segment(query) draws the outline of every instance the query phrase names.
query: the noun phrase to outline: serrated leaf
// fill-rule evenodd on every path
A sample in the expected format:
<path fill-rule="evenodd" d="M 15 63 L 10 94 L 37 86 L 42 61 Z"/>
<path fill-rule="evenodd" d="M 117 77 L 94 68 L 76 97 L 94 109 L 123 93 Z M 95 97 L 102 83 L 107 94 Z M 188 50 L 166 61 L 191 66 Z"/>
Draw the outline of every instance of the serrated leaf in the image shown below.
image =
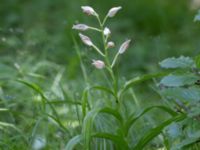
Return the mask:
<path fill-rule="evenodd" d="M 168 87 L 177 87 L 186 85 L 190 85 L 195 84 L 195 82 L 200 78 L 192 74 L 187 74 L 189 75 L 169 75 L 163 78 L 160 83 L 161 84 Z"/>
<path fill-rule="evenodd" d="M 162 68 L 170 69 L 181 68 L 192 68 L 190 67 L 194 66 L 194 62 L 190 57 L 186 57 L 182 56 L 178 58 L 172 57 L 173 58 L 168 58 L 159 63 Z"/>
<path fill-rule="evenodd" d="M 161 92 L 161 94 L 167 98 L 172 99 L 176 99 L 184 101 L 193 102 L 200 101 L 200 88 L 190 87 L 192 88 L 173 88 L 163 89 Z"/>

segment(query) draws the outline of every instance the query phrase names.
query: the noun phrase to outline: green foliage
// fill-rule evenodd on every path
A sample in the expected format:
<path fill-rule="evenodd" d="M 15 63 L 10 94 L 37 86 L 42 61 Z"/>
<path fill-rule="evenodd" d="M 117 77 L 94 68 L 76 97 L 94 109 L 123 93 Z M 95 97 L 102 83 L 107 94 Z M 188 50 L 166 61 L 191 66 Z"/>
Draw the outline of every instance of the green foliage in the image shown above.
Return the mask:
<path fill-rule="evenodd" d="M 170 149 L 175 150 L 182 149 L 191 150 L 200 148 L 199 140 L 200 100 L 199 75 L 200 62 L 199 49 L 199 39 L 200 35 L 199 24 L 195 24 L 192 20 L 194 13 L 188 1 L 178 0 L 175 6 L 173 0 L 164 1 L 156 0 L 139 0 L 129 1 L 119 0 L 115 3 L 105 0 L 79 0 L 75 1 L 69 0 L 65 1 L 61 0 L 51 1 L 47 0 L 37 1 L 13 0 L 2 0 L 0 7 L 0 135 L 0 149 L 5 150 L 49 150 L 54 149 L 79 150 L 113 150 Z M 84 48 L 71 29 L 73 23 L 86 22 L 92 25 L 98 23 L 91 17 L 82 17 L 80 6 L 91 5 L 98 11 L 101 31 L 103 25 L 101 16 L 111 7 L 120 5 L 123 9 L 121 14 L 117 14 L 119 19 L 114 18 L 105 25 L 113 28 L 111 36 L 117 47 L 127 36 L 133 39 L 130 47 L 124 55 L 119 55 L 115 47 L 106 52 L 101 42 L 102 35 L 96 35 L 88 31 L 92 41 L 96 41 L 96 48 L 106 54 L 110 56 L 107 60 L 95 54 L 92 48 Z M 104 61 L 107 67 L 102 70 L 95 70 L 91 63 L 91 59 L 100 59 Z M 158 69 L 155 64 L 166 57 L 170 57 L 159 63 L 163 70 Z M 109 62 L 116 56 L 117 60 L 110 66 Z M 199 22 L 199 11 L 194 20 Z M 119 36 L 112 36 L 115 31 Z M 185 56 L 176 57 L 181 54 Z M 194 58 L 186 56 L 195 56 Z"/>
<path fill-rule="evenodd" d="M 197 78 L 199 77 L 192 74 L 186 74 L 186 73 L 183 75 L 169 75 L 164 77 L 160 82 L 160 84 L 161 84 L 167 87 L 177 87 L 190 85 L 194 85 L 199 78 Z"/>
<path fill-rule="evenodd" d="M 198 83 L 199 78 L 198 67 L 198 55 L 195 59 L 196 65 L 194 65 L 192 58 L 188 57 L 170 58 L 166 59 L 160 63 L 161 67 L 166 68 L 171 68 L 175 69 L 171 75 L 166 76 L 161 79 L 160 84 L 161 90 L 160 88 L 160 93 L 164 99 L 166 99 L 168 104 L 175 107 L 178 111 L 182 112 L 187 114 L 187 116 L 197 123 L 199 122 L 199 115 L 200 115 L 199 111 L 200 93 L 200 89 Z M 185 126 L 183 130 L 187 133 L 184 136 L 178 132 L 174 135 L 172 136 L 175 136 L 178 142 L 172 142 L 171 145 L 171 149 L 175 150 L 178 149 L 188 148 L 193 146 L 197 144 L 199 139 L 198 131 L 200 126 L 192 127 L 189 122 L 190 121 L 192 120 L 188 120 L 185 122 L 178 125 L 184 127 Z M 193 130 L 198 133 L 193 136 L 191 136 L 188 130 Z"/>
<path fill-rule="evenodd" d="M 172 69 L 175 68 L 192 68 L 190 67 L 194 66 L 194 62 L 190 57 L 186 57 L 182 56 L 178 58 L 168 58 L 164 60 L 161 62 L 160 61 L 160 66 L 163 68 L 169 69 L 172 68 Z"/>

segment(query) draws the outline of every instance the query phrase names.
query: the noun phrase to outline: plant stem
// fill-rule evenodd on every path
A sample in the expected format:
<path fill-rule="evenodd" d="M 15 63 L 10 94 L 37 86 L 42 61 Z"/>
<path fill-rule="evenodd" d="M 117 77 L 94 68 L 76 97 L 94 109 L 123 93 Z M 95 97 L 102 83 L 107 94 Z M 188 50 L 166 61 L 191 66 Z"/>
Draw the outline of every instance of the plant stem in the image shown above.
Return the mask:
<path fill-rule="evenodd" d="M 112 63 L 111 68 L 113 68 L 116 62 L 119 55 L 119 53 L 117 53 L 114 58 Z"/>
<path fill-rule="evenodd" d="M 108 57 L 108 50 L 106 44 L 107 46 L 107 39 L 104 35 L 104 25 L 107 19 L 107 15 L 104 19 L 103 24 L 101 21 L 99 17 L 97 17 L 97 19 L 99 23 L 102 36 L 102 39 L 104 48 L 105 58 L 104 56 L 106 64 L 107 67 L 106 67 L 113 81 L 113 89 L 116 96 L 117 97 L 118 90 L 117 81 L 116 79 L 112 68 Z M 118 97 L 116 100 L 117 104 L 118 102 Z"/>
<path fill-rule="evenodd" d="M 93 45 L 92 46 L 101 56 L 105 57 L 105 53 L 104 55 L 99 48 L 97 46 Z"/>

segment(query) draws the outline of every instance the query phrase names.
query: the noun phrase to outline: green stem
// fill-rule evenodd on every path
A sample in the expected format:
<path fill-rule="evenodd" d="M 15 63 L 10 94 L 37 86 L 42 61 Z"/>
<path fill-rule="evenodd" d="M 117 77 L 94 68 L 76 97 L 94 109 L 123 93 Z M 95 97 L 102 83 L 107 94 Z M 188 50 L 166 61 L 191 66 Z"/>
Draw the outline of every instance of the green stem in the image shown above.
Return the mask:
<path fill-rule="evenodd" d="M 114 58 L 112 63 L 111 68 L 113 68 L 116 62 L 119 55 L 119 53 L 117 53 Z"/>
<path fill-rule="evenodd" d="M 97 46 L 93 45 L 92 46 L 101 56 L 105 57 L 105 53 L 104 55 L 99 48 Z"/>
<path fill-rule="evenodd" d="M 107 14 L 103 21 L 102 25 L 104 26 L 104 25 L 107 20 L 108 17 Z"/>
<path fill-rule="evenodd" d="M 93 27 L 89 27 L 89 29 L 100 32 L 102 31 L 97 28 Z"/>
<path fill-rule="evenodd" d="M 109 60 L 108 55 L 108 50 L 106 45 L 107 43 L 107 39 L 104 35 L 103 30 L 104 32 L 104 25 L 107 19 L 107 16 L 105 17 L 103 23 L 101 21 L 99 17 L 97 15 L 97 19 L 99 23 L 101 31 L 103 44 L 104 48 L 105 58 L 104 56 L 105 60 L 105 61 L 107 65 L 107 67 L 106 67 L 113 81 L 113 89 L 116 96 L 117 97 L 118 90 L 117 81 L 114 75 L 114 73 Z M 118 102 L 118 99 L 116 99 L 116 102 Z"/>

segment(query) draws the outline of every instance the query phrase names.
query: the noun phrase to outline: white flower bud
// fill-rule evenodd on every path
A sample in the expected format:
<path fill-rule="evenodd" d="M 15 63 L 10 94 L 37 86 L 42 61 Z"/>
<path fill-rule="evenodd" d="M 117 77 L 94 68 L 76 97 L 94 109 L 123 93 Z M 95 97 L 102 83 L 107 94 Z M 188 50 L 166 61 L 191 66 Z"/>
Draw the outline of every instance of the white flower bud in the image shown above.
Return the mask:
<path fill-rule="evenodd" d="M 119 10 L 123 8 L 120 6 L 118 7 L 114 7 L 110 9 L 107 15 L 109 17 L 114 17 Z"/>
<path fill-rule="evenodd" d="M 105 63 L 103 61 L 99 60 L 93 60 L 92 66 L 93 65 L 98 69 L 103 69 L 105 67 Z"/>
<path fill-rule="evenodd" d="M 132 40 L 126 40 L 120 47 L 118 53 L 121 54 L 125 52 L 129 46 L 129 45 L 131 41 Z"/>
<path fill-rule="evenodd" d="M 93 44 L 90 38 L 80 33 L 79 34 L 79 35 L 84 44 L 89 45 L 87 46 L 92 46 Z"/>
<path fill-rule="evenodd" d="M 105 28 L 103 32 L 105 36 L 109 36 L 111 33 L 110 29 L 106 27 Z"/>
<path fill-rule="evenodd" d="M 94 10 L 92 7 L 88 6 L 83 6 L 81 7 L 84 13 L 88 15 L 98 16 L 98 15 Z"/>
<path fill-rule="evenodd" d="M 85 31 L 89 29 L 89 26 L 88 26 L 84 24 L 75 24 L 77 25 L 73 25 L 72 29 L 83 31 Z"/>
<path fill-rule="evenodd" d="M 107 43 L 107 47 L 109 48 L 113 48 L 115 46 L 114 42 L 110 41 Z"/>

